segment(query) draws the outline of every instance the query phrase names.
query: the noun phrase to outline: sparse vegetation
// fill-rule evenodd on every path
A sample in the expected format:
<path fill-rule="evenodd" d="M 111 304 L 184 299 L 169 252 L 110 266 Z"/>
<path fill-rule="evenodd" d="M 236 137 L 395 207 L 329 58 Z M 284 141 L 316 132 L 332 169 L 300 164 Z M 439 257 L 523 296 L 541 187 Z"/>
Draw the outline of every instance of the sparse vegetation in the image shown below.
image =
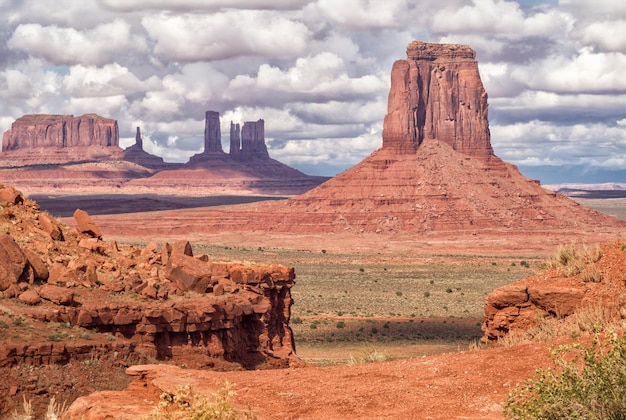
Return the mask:
<path fill-rule="evenodd" d="M 47 420 L 56 420 L 61 418 L 68 408 L 65 403 L 61 404 L 57 403 L 54 396 L 52 396 L 48 404 L 44 419 Z M 22 411 L 20 414 L 16 409 L 13 413 L 11 417 L 12 420 L 33 420 L 36 418 L 34 412 L 31 401 L 27 400 L 24 396 L 22 407 Z"/>
<path fill-rule="evenodd" d="M 559 347 L 553 353 L 554 369 L 539 369 L 534 378 L 511 391 L 507 400 L 504 414 L 510 418 L 517 419 L 535 418 L 554 419 L 578 418 L 583 419 L 626 419 L 626 335 L 613 334 L 603 343 L 600 335 L 594 336 L 591 347 L 585 347 L 577 343 Z"/>
<path fill-rule="evenodd" d="M 362 364 L 367 363 L 388 361 L 394 359 L 385 352 L 380 352 L 375 349 L 370 349 L 363 352 L 357 356 L 352 356 L 352 354 L 348 363 L 350 365 Z"/>
<path fill-rule="evenodd" d="M 567 336 L 576 338 L 586 333 L 597 334 L 615 328 L 626 328 L 625 321 L 621 319 L 615 311 L 604 305 L 596 305 L 582 308 L 572 315 L 565 319 L 553 318 L 546 318 L 542 317 L 537 319 L 536 325 L 522 332 L 511 332 L 498 340 L 498 345 L 509 346 L 531 341 L 540 342 L 551 340 L 558 337 Z"/>
<path fill-rule="evenodd" d="M 599 261 L 602 256 L 602 252 L 599 245 L 592 249 L 588 249 L 585 247 L 580 247 L 573 243 L 562 245 L 560 245 L 555 256 L 546 262 L 546 268 L 558 270 L 560 274 L 566 277 L 572 277 L 582 272 L 589 265 Z"/>
<path fill-rule="evenodd" d="M 231 398 L 237 394 L 233 390 L 234 385 L 227 381 L 222 384 L 218 383 L 218 389 L 212 394 L 212 398 L 196 393 L 191 385 L 187 384 L 183 386 L 179 385 L 175 393 L 173 394 L 166 392 L 161 394 L 159 403 L 152 414 L 144 419 L 151 420 L 159 420 L 163 419 L 170 420 L 221 420 L 252 419 L 257 418 L 252 410 L 241 410 L 234 408 L 231 402 Z"/>

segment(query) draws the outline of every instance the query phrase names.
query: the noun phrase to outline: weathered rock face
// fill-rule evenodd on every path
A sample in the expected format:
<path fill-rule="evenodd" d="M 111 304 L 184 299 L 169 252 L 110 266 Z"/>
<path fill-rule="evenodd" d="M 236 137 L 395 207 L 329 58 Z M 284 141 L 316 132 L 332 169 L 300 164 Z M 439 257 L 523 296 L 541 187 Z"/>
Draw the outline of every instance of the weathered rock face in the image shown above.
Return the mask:
<path fill-rule="evenodd" d="M 59 148 L 101 146 L 105 147 L 118 146 L 119 142 L 119 134 L 116 120 L 104 118 L 94 114 L 86 114 L 80 117 L 57 115 L 26 115 L 16 120 L 12 125 L 11 129 L 3 134 L 2 151 L 7 151 L 38 148 Z"/>
<path fill-rule="evenodd" d="M 199 367 L 234 364 L 247 368 L 282 367 L 302 363 L 297 359 L 289 321 L 292 302 L 290 290 L 296 279 L 293 268 L 275 264 L 257 264 L 214 260 L 205 254 L 195 257 L 188 241 L 177 241 L 173 246 L 150 244 L 143 249 L 104 242 L 99 229 L 85 212 L 77 211 L 76 220 L 78 227 L 73 229 L 53 223 L 50 216 L 43 217 L 35 203 L 28 199 L 0 203 L 0 220 L 10 219 L 12 223 L 5 223 L 8 233 L 0 233 L 0 293 L 4 314 L 17 311 L 29 322 L 47 326 L 60 324 L 90 330 L 93 334 L 89 341 L 81 340 L 47 343 L 5 340 L 0 348 L 0 367 L 22 364 L 54 363 L 86 358 L 94 351 L 117 351 L 123 355 L 132 353 Z M 33 310 L 14 306 L 15 301 L 27 304 Z M 97 334 L 106 334 L 107 340 L 96 340 Z M 6 188 L 0 184 L 0 192 Z"/>
<path fill-rule="evenodd" d="M 265 159 L 270 159 L 265 142 L 264 122 L 262 118 L 255 122 L 245 122 L 241 131 L 241 137 L 239 140 L 239 124 L 234 125 L 231 121 L 231 148 L 230 153 L 231 157 L 240 160 Z"/>
<path fill-rule="evenodd" d="M 486 159 L 494 154 L 491 147 L 488 119 L 487 94 L 482 84 L 474 51 L 469 46 L 450 44 L 433 44 L 414 41 L 407 48 L 407 59 L 395 61 L 391 75 L 391 87 L 388 100 L 388 112 L 384 119 L 383 148 L 403 153 L 415 153 L 423 142 L 433 138 L 446 143 L 455 150 L 476 158 Z"/>
<path fill-rule="evenodd" d="M 600 251 L 590 256 L 579 256 L 585 265 L 578 274 L 567 277 L 557 267 L 497 289 L 488 295 L 485 301 L 482 342 L 493 342 L 509 334 L 520 334 L 537 325 L 540 319 L 551 318 L 567 319 L 579 312 L 585 310 L 601 311 L 603 319 L 625 317 L 626 300 L 624 298 L 626 290 L 626 251 L 622 250 L 622 242 L 614 242 L 601 245 Z"/>
<path fill-rule="evenodd" d="M 219 112 L 213 111 L 207 111 L 205 120 L 204 141 L 204 153 L 223 153 L 221 141 L 221 133 L 219 116 Z"/>

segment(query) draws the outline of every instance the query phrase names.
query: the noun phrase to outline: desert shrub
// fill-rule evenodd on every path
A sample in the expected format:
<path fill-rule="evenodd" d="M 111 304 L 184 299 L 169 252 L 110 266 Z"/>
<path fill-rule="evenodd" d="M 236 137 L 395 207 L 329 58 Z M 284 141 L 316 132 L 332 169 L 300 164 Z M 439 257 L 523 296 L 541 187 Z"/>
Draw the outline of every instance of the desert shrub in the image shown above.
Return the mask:
<path fill-rule="evenodd" d="M 430 292 L 426 291 L 425 293 L 424 291 L 424 297 L 426 297 L 426 298 L 430 297 Z"/>
<path fill-rule="evenodd" d="M 217 384 L 218 388 L 212 395 L 211 399 L 204 395 L 199 394 L 195 392 L 190 384 L 183 386 L 179 385 L 175 393 L 173 394 L 166 392 L 161 394 L 159 403 L 152 414 L 146 419 L 188 420 L 217 420 L 252 419 L 256 417 L 251 410 L 244 411 L 236 409 L 232 406 L 231 399 L 236 394 L 233 390 L 233 384 L 225 380 L 224 384 Z"/>
<path fill-rule="evenodd" d="M 622 419 L 626 418 L 626 334 L 620 337 L 613 333 L 606 342 L 602 342 L 597 334 L 588 348 L 577 343 L 559 347 L 553 353 L 554 369 L 550 368 L 537 370 L 535 377 L 511 391 L 505 404 L 504 414 L 509 418 L 520 419 L 531 418 L 554 419 Z"/>
<path fill-rule="evenodd" d="M 68 408 L 65 403 L 59 405 L 56 401 L 54 395 L 50 400 L 44 417 L 42 417 L 46 420 L 56 420 L 61 418 Z M 19 413 L 16 409 L 10 418 L 13 420 L 31 420 L 35 419 L 34 412 L 31 402 L 26 400 L 25 396 L 24 398 L 22 408 L 23 413 Z"/>
<path fill-rule="evenodd" d="M 590 250 L 585 247 L 578 247 L 573 243 L 560 245 L 555 256 L 548 260 L 546 263 L 547 268 L 557 269 L 562 276 L 569 277 L 574 276 L 582 272 L 587 266 L 600 260 L 602 256 L 602 252 L 599 246 L 596 247 Z"/>
<path fill-rule="evenodd" d="M 345 328 L 345 324 L 346 325 L 344 321 L 338 321 L 336 324 L 336 328 L 340 329 Z"/>
<path fill-rule="evenodd" d="M 584 282 L 591 282 L 598 283 L 602 281 L 602 275 L 599 271 L 594 263 L 588 265 L 583 269 L 581 273 L 581 277 Z"/>
<path fill-rule="evenodd" d="M 378 362 L 393 360 L 393 358 L 384 352 L 380 352 L 374 349 L 370 349 L 362 352 L 357 356 L 350 355 L 350 359 L 348 362 L 349 365 L 363 364 L 367 363 Z"/>
<path fill-rule="evenodd" d="M 446 293 L 452 293 L 453 291 L 451 288 L 447 288 L 446 291 Z"/>
<path fill-rule="evenodd" d="M 302 320 L 300 317 L 295 317 L 291 319 L 291 322 L 294 324 L 302 324 L 303 321 Z"/>
<path fill-rule="evenodd" d="M 534 326 L 526 330 L 520 332 L 514 331 L 498 339 L 498 344 L 504 346 L 510 346 L 530 341 L 537 342 L 542 342 L 565 336 L 576 338 L 586 333 L 595 334 L 617 328 L 625 328 L 624 321 L 620 318 L 615 310 L 605 305 L 591 305 L 579 309 L 578 311 L 566 318 L 538 317 Z"/>

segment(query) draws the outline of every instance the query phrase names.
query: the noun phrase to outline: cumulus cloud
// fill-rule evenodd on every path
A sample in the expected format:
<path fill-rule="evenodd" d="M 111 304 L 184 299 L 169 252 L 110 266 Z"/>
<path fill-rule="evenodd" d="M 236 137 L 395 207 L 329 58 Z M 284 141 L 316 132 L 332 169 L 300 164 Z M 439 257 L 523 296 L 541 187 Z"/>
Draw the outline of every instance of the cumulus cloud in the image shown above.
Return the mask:
<path fill-rule="evenodd" d="M 221 60 L 244 55 L 264 55 L 272 57 L 293 57 L 304 53 L 310 35 L 307 27 L 301 23 L 267 11 L 244 11 L 228 11 L 211 14 L 188 14 L 174 15 L 162 13 L 146 16 L 142 21 L 142 25 L 156 44 L 154 52 L 165 59 L 186 62 L 201 60 Z"/>
<path fill-rule="evenodd" d="M 198 10 L 207 11 L 225 9 L 261 9 L 284 10 L 297 9 L 307 4 L 311 0 L 214 0 L 210 1 L 202 0 L 179 0 L 175 1 L 167 0 L 98 0 L 99 3 L 106 8 L 121 12 L 138 11 L 149 9 L 180 11 Z"/>
<path fill-rule="evenodd" d="M 37 23 L 21 24 L 17 27 L 7 44 L 10 48 L 22 50 L 32 56 L 44 58 L 51 63 L 58 64 L 75 64 L 102 65 L 114 61 L 117 54 L 125 54 L 129 51 L 140 51 L 146 47 L 140 36 L 131 35 L 129 24 L 121 19 L 117 19 L 109 23 L 104 23 L 86 31 L 79 31 L 71 27 L 43 26 Z"/>

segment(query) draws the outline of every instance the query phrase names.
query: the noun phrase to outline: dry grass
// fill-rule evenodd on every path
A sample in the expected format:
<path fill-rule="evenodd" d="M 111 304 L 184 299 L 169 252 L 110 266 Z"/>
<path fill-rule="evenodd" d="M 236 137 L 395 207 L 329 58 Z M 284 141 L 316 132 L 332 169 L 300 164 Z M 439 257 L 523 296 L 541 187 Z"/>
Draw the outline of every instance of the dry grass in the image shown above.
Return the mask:
<path fill-rule="evenodd" d="M 601 281 L 601 276 L 594 264 L 602 258 L 602 251 L 599 245 L 590 249 L 585 246 L 579 246 L 574 243 L 567 244 L 560 245 L 555 256 L 546 261 L 546 268 L 551 269 L 557 269 L 562 276 L 571 277 L 583 273 L 583 280 L 597 282 Z"/>
<path fill-rule="evenodd" d="M 543 342 L 564 336 L 576 338 L 584 334 L 592 334 L 599 333 L 614 329 L 622 329 L 626 328 L 626 320 L 620 317 L 618 313 L 612 308 L 602 305 L 595 305 L 582 308 L 567 318 L 563 318 L 541 317 L 537 319 L 535 326 L 522 332 L 513 331 L 498 340 L 498 344 L 502 346 L 511 346 L 522 343 L 529 342 Z"/>

